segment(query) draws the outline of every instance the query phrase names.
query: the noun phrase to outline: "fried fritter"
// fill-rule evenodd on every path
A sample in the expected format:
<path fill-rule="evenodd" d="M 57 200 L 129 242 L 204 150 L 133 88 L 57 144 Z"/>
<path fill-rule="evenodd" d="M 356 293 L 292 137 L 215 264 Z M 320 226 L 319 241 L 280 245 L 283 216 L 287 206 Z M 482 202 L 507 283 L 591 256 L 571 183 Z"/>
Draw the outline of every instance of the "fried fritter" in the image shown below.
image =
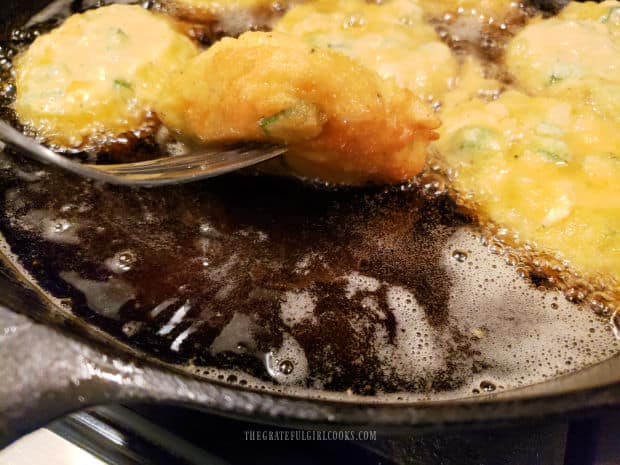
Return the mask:
<path fill-rule="evenodd" d="M 79 147 L 140 128 L 146 121 L 153 102 L 157 100 L 170 73 L 179 68 L 199 52 L 191 41 L 175 29 L 175 25 L 165 17 L 150 12 L 138 6 L 112 5 L 72 16 L 61 26 L 49 33 L 41 36 L 18 58 L 15 65 L 17 94 L 14 108 L 20 121 L 44 140 L 52 144 L 65 147 Z"/>
<path fill-rule="evenodd" d="M 313 46 L 331 48 L 358 60 L 385 78 L 394 78 L 400 86 L 408 88 L 421 98 L 432 101 L 440 99 L 458 74 L 458 63 L 447 45 L 442 42 L 432 26 L 424 22 L 422 9 L 414 0 L 393 0 L 381 3 L 372 3 L 361 0 L 317 0 L 293 8 L 275 25 L 275 30 L 298 36 Z"/>
<path fill-rule="evenodd" d="M 506 66 L 514 77 L 517 85 L 533 95 L 550 96 L 566 98 L 582 107 L 587 107 L 605 116 L 620 121 L 620 1 L 608 1 L 601 3 L 588 2 L 568 5 L 557 17 L 535 21 L 522 30 L 511 42 L 506 52 Z"/>
<path fill-rule="evenodd" d="M 620 27 L 620 1 L 599 3 L 572 3 L 556 17 L 535 19 L 516 35 L 507 48 L 505 63 L 514 79 L 513 88 L 488 98 L 488 93 L 460 91 L 448 96 L 441 114 L 440 138 L 433 146 L 441 155 L 454 186 L 464 199 L 476 206 L 480 215 L 515 235 L 519 241 L 560 260 L 584 277 L 620 277 L 620 188 L 617 182 L 620 176 L 620 154 L 616 137 L 620 130 L 620 49 L 617 35 Z M 473 83 L 480 88 L 482 81 L 473 79 Z"/>
<path fill-rule="evenodd" d="M 280 33 L 249 32 L 236 39 L 224 39 L 197 57 L 172 81 L 166 98 L 157 103 L 156 110 L 164 124 L 204 143 L 217 144 L 248 140 L 286 142 L 290 148 L 285 160 L 294 173 L 331 182 L 362 183 L 367 181 L 396 182 L 411 178 L 421 169 L 425 161 L 427 144 L 434 139 L 438 121 L 424 104 L 409 91 L 398 87 L 394 81 L 383 79 L 374 72 L 339 52 L 309 45 L 300 39 Z"/>

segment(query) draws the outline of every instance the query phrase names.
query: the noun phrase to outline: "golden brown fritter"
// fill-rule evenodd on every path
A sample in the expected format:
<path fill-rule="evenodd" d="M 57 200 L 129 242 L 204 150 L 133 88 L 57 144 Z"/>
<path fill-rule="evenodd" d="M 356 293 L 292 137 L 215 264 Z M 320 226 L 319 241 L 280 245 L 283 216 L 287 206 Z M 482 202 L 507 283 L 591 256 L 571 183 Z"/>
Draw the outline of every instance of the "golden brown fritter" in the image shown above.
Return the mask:
<path fill-rule="evenodd" d="M 362 183 L 367 181 L 396 182 L 412 178 L 423 167 L 428 143 L 434 139 L 438 122 L 425 105 L 408 90 L 399 88 L 393 80 L 384 80 L 374 72 L 343 54 L 331 50 L 312 47 L 300 39 L 279 33 L 249 32 L 236 39 L 224 39 L 194 59 L 171 83 L 167 98 L 159 102 L 156 111 L 165 124 L 204 143 L 215 144 L 247 140 L 287 142 L 290 148 L 285 160 L 294 173 L 331 182 Z"/>

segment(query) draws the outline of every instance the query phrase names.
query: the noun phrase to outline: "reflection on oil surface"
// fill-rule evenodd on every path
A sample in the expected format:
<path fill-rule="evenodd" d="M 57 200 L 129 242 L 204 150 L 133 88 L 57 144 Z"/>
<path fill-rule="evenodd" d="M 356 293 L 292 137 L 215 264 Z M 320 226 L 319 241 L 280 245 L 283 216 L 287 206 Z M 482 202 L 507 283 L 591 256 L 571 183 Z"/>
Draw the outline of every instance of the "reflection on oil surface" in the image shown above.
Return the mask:
<path fill-rule="evenodd" d="M 70 303 L 76 315 L 100 327 L 126 343 L 197 374 L 269 389 L 307 388 L 365 395 L 385 393 L 404 398 L 445 398 L 510 388 L 541 380 L 599 361 L 617 352 L 618 344 L 602 319 L 565 301 L 559 293 L 539 290 L 523 281 L 503 257 L 489 253 L 465 217 L 445 194 L 425 195 L 415 186 L 363 190 L 326 190 L 285 179 L 240 175 L 175 188 L 139 190 L 103 186 L 5 157 L 2 162 L 0 228 L 14 256 L 51 295 Z"/>

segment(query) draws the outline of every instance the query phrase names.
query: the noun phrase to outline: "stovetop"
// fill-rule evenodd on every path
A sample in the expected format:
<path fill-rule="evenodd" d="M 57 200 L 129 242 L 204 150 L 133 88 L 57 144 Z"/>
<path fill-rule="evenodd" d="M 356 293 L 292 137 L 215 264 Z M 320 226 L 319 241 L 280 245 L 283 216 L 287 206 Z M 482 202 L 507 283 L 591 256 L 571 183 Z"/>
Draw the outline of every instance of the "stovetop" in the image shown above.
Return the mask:
<path fill-rule="evenodd" d="M 50 429 L 108 463 L 121 464 L 188 464 L 325 465 L 349 463 L 359 465 L 620 465 L 620 408 L 598 412 L 584 419 L 572 420 L 558 418 L 540 422 L 486 427 L 478 425 L 455 430 L 435 431 L 410 436 L 397 432 L 389 434 L 378 432 L 375 440 L 326 440 L 327 432 L 304 434 L 294 431 L 211 415 L 178 407 L 136 405 L 101 407 L 69 416 L 52 424 Z M 372 437 L 371 427 L 364 430 Z"/>

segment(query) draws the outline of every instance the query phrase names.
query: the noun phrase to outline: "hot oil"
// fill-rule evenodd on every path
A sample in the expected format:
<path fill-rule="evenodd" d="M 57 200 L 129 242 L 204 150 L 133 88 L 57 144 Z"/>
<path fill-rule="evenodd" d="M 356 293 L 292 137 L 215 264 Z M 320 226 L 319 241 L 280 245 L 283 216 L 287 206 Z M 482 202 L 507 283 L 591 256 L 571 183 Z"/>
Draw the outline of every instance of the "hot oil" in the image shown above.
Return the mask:
<path fill-rule="evenodd" d="M 504 12 L 498 13 L 485 12 L 474 9 L 466 9 L 461 7 L 454 11 L 448 12 L 442 15 L 434 15 L 428 18 L 429 22 L 434 26 L 439 36 L 454 52 L 456 56 L 462 59 L 466 57 L 475 57 L 483 65 L 487 78 L 496 79 L 507 84 L 512 81 L 512 77 L 503 69 L 502 62 L 505 45 L 516 32 L 525 25 L 528 19 L 541 11 L 529 4 L 518 2 L 510 2 Z"/>
<path fill-rule="evenodd" d="M 100 185 L 8 158 L 3 163 L 1 194 L 4 204 L 0 228 L 12 252 L 36 282 L 73 309 L 76 316 L 107 331 L 116 338 L 163 361 L 198 374 L 270 389 L 313 389 L 318 396 L 329 391 L 362 394 L 390 394 L 405 398 L 457 397 L 485 391 L 491 385 L 501 390 L 541 380 L 608 358 L 619 349 L 603 321 L 590 312 L 579 311 L 555 292 L 530 287 L 501 257 L 489 254 L 469 219 L 445 194 L 425 195 L 415 186 L 360 190 L 324 190 L 289 180 L 239 174 L 189 186 L 151 190 L 133 190 Z"/>
<path fill-rule="evenodd" d="M 28 275 L 80 319 L 104 330 L 115 338 L 163 362 L 196 375 L 257 388 L 339 398 L 357 394 L 408 400 L 464 397 L 538 382 L 605 360 L 620 349 L 607 327 L 607 320 L 570 303 L 528 271 L 530 283 L 520 278 L 517 269 L 526 269 L 521 257 L 514 254 L 497 230 L 482 238 L 470 212 L 454 203 L 441 173 L 431 170 L 412 184 L 387 188 L 327 189 L 288 179 L 238 174 L 190 185 L 149 190 L 104 186 L 34 164 L 11 152 L 0 160 L 0 197 L 2 204 L 0 230 L 6 241 L 6 254 L 18 261 Z M 144 153 L 154 155 L 158 146 L 145 146 Z M 111 151 L 110 159 L 123 157 L 123 150 Z"/>

